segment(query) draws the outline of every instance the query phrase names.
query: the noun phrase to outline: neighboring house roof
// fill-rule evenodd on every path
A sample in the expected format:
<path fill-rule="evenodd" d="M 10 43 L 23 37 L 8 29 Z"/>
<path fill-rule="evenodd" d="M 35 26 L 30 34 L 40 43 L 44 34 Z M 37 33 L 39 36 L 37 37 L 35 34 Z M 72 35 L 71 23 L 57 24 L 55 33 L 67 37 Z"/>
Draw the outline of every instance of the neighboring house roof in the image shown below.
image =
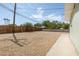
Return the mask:
<path fill-rule="evenodd" d="M 64 7 L 65 5 L 65 11 L 64 12 L 65 16 L 65 20 L 70 20 L 72 16 L 74 8 L 74 3 L 65 3 Z"/>

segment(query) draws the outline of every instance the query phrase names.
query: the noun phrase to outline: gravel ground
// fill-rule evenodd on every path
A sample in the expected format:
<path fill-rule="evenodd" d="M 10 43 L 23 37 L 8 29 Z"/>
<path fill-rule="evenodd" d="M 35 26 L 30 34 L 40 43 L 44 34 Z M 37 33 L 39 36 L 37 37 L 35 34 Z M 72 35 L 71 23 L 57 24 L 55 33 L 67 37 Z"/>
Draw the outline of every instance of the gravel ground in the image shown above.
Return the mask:
<path fill-rule="evenodd" d="M 12 34 L 0 34 L 0 55 L 7 56 L 45 56 L 46 54 L 52 46 L 56 41 L 59 36 L 60 36 L 62 32 L 48 32 L 42 31 L 38 31 L 36 32 L 28 32 L 20 33 L 16 33 L 16 37 L 18 41 L 19 45 L 15 43 L 12 41 L 13 37 Z M 20 46 L 21 45 L 23 46 Z"/>

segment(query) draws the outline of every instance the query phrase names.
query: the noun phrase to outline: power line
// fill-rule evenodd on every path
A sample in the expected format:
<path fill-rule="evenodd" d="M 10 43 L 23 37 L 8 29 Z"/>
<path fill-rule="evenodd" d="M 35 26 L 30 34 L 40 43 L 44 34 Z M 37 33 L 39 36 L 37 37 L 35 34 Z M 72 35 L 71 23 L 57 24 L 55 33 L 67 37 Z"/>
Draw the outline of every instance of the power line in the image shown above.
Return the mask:
<path fill-rule="evenodd" d="M 55 8 L 47 9 L 44 8 L 40 10 L 63 10 L 65 8 Z M 29 10 L 36 10 L 38 9 L 29 8 L 31 9 L 26 9 Z M 16 8 L 18 9 L 22 9 L 24 8 L 18 7 Z"/>
<path fill-rule="evenodd" d="M 32 21 L 35 22 L 39 22 L 41 21 L 37 21 L 33 19 L 21 14 L 21 13 L 16 12 L 16 15 L 20 16 L 24 18 L 28 18 L 27 19 Z M 0 6 L 4 8 L 13 13 L 14 11 L 6 6 L 2 4 L 0 4 Z M 62 8 L 61 8 L 59 9 L 64 9 Z"/>
<path fill-rule="evenodd" d="M 38 22 L 39 21 L 33 20 L 33 19 L 23 15 L 17 12 L 16 13 L 16 14 L 24 18 L 26 18 L 34 22 Z M 1 6 L 9 11 L 13 13 L 14 11 L 2 4 L 0 4 L 0 6 Z"/>

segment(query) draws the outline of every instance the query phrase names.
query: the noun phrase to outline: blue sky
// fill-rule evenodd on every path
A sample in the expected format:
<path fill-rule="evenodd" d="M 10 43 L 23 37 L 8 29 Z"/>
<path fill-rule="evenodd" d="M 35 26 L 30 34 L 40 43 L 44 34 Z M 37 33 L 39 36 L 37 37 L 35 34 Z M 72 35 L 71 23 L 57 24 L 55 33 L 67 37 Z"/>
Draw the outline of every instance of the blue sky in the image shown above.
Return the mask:
<path fill-rule="evenodd" d="M 26 22 L 30 22 L 34 24 L 34 23 L 41 22 L 45 20 L 50 20 L 51 21 L 55 20 L 63 22 L 64 20 L 64 4 L 62 3 L 26 3 L 22 4 L 24 3 L 20 4 L 18 2 L 17 6 L 17 10 L 16 11 L 21 14 L 28 17 L 28 18 L 25 18 L 20 16 L 16 14 L 16 24 L 18 25 L 22 24 Z M 2 7 L 0 3 L 0 24 L 5 24 L 4 20 L 2 19 L 6 18 L 10 19 L 10 23 L 12 23 L 13 17 L 13 13 Z M 13 10 L 14 4 L 9 3 L 7 4 L 8 3 L 4 4 L 6 3 L 2 4 L 3 5 L 7 7 L 8 7 L 8 8 Z M 29 17 L 31 19 L 28 19 Z M 33 20 L 35 21 L 32 21 Z"/>

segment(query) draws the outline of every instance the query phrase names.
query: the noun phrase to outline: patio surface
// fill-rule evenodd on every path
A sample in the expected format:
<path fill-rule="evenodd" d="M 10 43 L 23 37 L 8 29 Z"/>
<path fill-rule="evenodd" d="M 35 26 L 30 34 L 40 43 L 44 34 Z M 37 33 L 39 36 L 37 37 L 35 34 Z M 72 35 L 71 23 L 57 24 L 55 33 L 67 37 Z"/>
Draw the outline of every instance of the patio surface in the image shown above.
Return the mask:
<path fill-rule="evenodd" d="M 47 56 L 77 56 L 78 54 L 75 47 L 74 47 L 72 42 L 69 38 L 69 33 L 62 33 L 60 37 L 59 37 L 57 41 L 51 48 L 47 54 Z"/>

